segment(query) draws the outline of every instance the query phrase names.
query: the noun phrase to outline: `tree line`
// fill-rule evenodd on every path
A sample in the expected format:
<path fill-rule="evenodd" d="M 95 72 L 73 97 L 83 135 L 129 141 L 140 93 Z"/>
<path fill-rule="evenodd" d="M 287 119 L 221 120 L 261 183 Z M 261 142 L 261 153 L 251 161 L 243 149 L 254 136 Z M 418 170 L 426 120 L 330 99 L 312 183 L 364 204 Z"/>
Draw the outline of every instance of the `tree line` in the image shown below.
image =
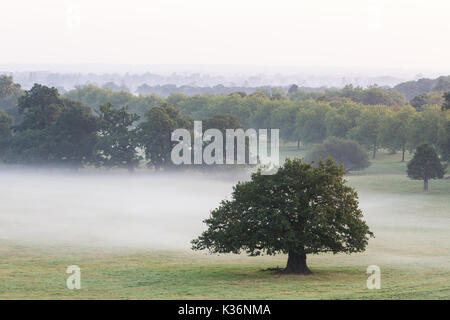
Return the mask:
<path fill-rule="evenodd" d="M 83 87 L 61 95 L 57 89 L 35 84 L 31 90 L 24 91 L 8 77 L 0 77 L 0 140 L 0 157 L 4 163 L 66 165 L 77 167 L 92 165 L 103 167 L 123 167 L 133 171 L 143 159 L 152 167 L 159 168 L 170 166 L 169 155 L 174 143 L 170 141 L 170 133 L 177 128 L 192 129 L 193 119 L 206 121 L 204 128 L 280 128 L 280 138 L 286 142 L 295 142 L 299 148 L 306 144 L 320 143 L 331 137 L 355 140 L 369 150 L 374 158 L 381 147 L 392 152 L 402 152 L 404 161 L 405 153 L 424 143 L 432 145 L 438 150 L 442 160 L 449 161 L 450 147 L 450 95 L 444 95 L 442 105 L 423 105 L 419 110 L 394 99 L 396 95 L 375 87 L 362 90 L 349 86 L 337 92 L 332 91 L 327 95 L 301 92 L 294 87 L 287 93 L 281 90 L 259 91 L 249 95 L 243 92 L 221 95 L 200 95 L 188 96 L 179 93 L 171 95 L 166 99 L 156 95 L 136 96 L 126 92 L 117 92 L 92 86 Z M 353 101 L 372 97 L 371 103 Z M 371 104 L 381 100 L 386 100 L 385 104 Z"/>
<path fill-rule="evenodd" d="M 320 143 L 329 137 L 345 138 L 355 140 L 372 152 L 372 157 L 376 156 L 377 151 L 381 148 L 387 149 L 393 152 L 402 151 L 404 161 L 406 151 L 411 151 L 421 144 L 426 143 L 433 145 L 439 150 L 443 158 L 448 160 L 450 133 L 449 129 L 450 113 L 445 103 L 441 105 L 423 105 L 420 111 L 409 105 L 389 105 L 376 104 L 372 105 L 359 103 L 347 97 L 339 97 L 324 99 L 310 97 L 302 100 L 271 96 L 261 93 L 251 95 L 235 94 L 219 96 L 199 95 L 190 97 L 179 94 L 169 96 L 167 101 L 184 114 L 200 119 L 218 114 L 230 114 L 236 117 L 244 127 L 253 128 L 280 128 L 280 138 L 287 142 L 296 142 L 299 149 L 304 144 Z M 447 94 L 447 105 L 450 99 Z"/>
<path fill-rule="evenodd" d="M 140 165 L 141 161 L 146 161 L 147 165 L 158 170 L 172 166 L 170 155 L 176 142 L 171 140 L 171 134 L 175 129 L 182 128 L 192 131 L 194 119 L 185 115 L 165 101 L 159 106 L 148 109 L 143 118 L 129 110 L 128 105 L 117 107 L 109 102 L 101 105 L 95 110 L 82 103 L 59 94 L 57 89 L 35 84 L 32 88 L 18 97 L 16 109 L 21 121 L 14 121 L 13 117 L 0 110 L 0 160 L 5 163 L 25 165 L 80 168 L 86 166 L 92 166 L 108 168 L 125 168 L 132 171 Z M 242 128 L 235 117 L 228 115 L 216 115 L 203 121 L 203 129 L 216 128 L 224 131 L 229 128 Z"/>

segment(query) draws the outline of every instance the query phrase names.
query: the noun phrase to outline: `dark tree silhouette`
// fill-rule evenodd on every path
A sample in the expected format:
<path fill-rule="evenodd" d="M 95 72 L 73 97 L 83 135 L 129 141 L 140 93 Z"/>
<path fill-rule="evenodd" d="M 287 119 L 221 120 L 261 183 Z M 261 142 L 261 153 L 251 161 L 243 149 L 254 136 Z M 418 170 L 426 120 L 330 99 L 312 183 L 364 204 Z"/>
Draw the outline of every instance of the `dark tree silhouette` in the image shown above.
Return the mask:
<path fill-rule="evenodd" d="M 238 183 L 234 188 L 232 199 L 222 201 L 219 207 L 212 211 L 210 217 L 204 221 L 209 227 L 201 236 L 192 241 L 194 250 L 208 249 L 213 253 L 238 253 L 244 251 L 251 255 L 284 253 L 289 255 L 285 273 L 310 274 L 306 261 L 306 255 L 324 252 L 343 252 L 348 253 L 364 251 L 369 239 L 373 235 L 362 218 L 362 212 L 358 207 L 357 194 L 354 189 L 345 185 L 343 166 L 337 166 L 332 159 L 319 163 L 316 168 L 298 159 L 287 159 L 284 165 L 273 175 L 264 175 L 259 171 L 252 175 L 251 181 Z"/>
<path fill-rule="evenodd" d="M 427 144 L 423 144 L 418 146 L 412 160 L 408 163 L 407 170 L 408 177 L 412 179 L 424 181 L 424 191 L 428 191 L 428 184 L 430 179 L 440 179 L 444 177 L 445 170 L 436 152 L 432 146 Z"/>

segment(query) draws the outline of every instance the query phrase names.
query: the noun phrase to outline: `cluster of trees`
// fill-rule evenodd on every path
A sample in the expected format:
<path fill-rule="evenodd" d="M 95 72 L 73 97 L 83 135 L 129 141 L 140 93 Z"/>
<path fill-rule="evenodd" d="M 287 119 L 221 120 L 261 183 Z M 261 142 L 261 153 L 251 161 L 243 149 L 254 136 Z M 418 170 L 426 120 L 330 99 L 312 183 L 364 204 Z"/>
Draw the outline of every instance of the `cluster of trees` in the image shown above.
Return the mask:
<path fill-rule="evenodd" d="M 405 150 L 413 151 L 419 144 L 428 143 L 436 146 L 444 156 L 448 152 L 446 142 L 448 138 L 445 128 L 450 120 L 450 114 L 448 110 L 442 110 L 441 106 L 435 105 L 424 106 L 421 112 L 410 106 L 363 105 L 346 98 L 342 98 L 331 101 L 323 101 L 319 99 L 298 100 L 271 98 L 261 92 L 248 96 L 236 93 L 225 96 L 198 96 L 188 97 L 180 94 L 172 95 L 167 100 L 184 114 L 197 118 L 209 117 L 215 114 L 224 113 L 235 115 L 243 126 L 255 128 L 279 128 L 281 138 L 285 141 L 297 142 L 298 147 L 302 143 L 307 144 L 323 142 L 328 137 L 335 137 L 355 140 L 372 151 L 373 158 L 379 148 L 386 148 L 393 152 L 402 151 L 404 160 Z"/>
<path fill-rule="evenodd" d="M 385 105 L 389 106 L 400 105 L 405 105 L 405 97 L 400 93 L 398 91 L 380 87 L 376 85 L 368 86 L 366 89 L 359 86 L 355 87 L 352 85 L 347 85 L 341 89 L 327 89 L 322 92 L 306 92 L 302 90 L 298 90 L 295 84 L 289 88 L 288 93 L 291 99 L 296 100 L 303 100 L 313 98 L 316 100 L 329 101 L 337 100 L 343 98 L 347 98 L 355 102 L 367 105 Z"/>
<path fill-rule="evenodd" d="M 18 99 L 23 93 L 19 84 L 14 83 L 12 76 L 0 75 L 0 111 L 4 111 L 14 119 L 20 120 L 20 116 L 16 108 L 17 103 Z"/>
<path fill-rule="evenodd" d="M 147 160 L 147 164 L 157 170 L 171 166 L 171 151 L 176 143 L 170 138 L 175 129 L 184 128 L 192 132 L 194 119 L 183 115 L 169 103 L 163 102 L 160 106 L 149 108 L 142 120 L 138 114 L 130 112 L 128 106 L 115 107 L 111 102 L 100 105 L 96 111 L 78 101 L 73 100 L 59 94 L 57 89 L 35 84 L 32 89 L 26 91 L 18 98 L 17 111 L 21 118 L 20 123 L 13 125 L 13 118 L 4 111 L 0 111 L 0 160 L 6 163 L 46 166 L 60 166 L 78 168 L 89 165 L 110 168 L 114 167 L 125 168 L 132 171 L 139 166 L 141 160 Z M 204 121 L 203 131 L 209 128 L 217 128 L 223 131 L 228 128 L 242 128 L 236 117 L 229 115 L 216 115 Z"/>
<path fill-rule="evenodd" d="M 415 109 L 419 111 L 423 111 L 423 106 L 430 105 L 444 105 L 446 101 L 445 96 L 442 92 L 429 92 L 431 93 L 426 93 L 420 94 L 416 96 L 410 101 L 410 105 L 414 107 Z"/>
<path fill-rule="evenodd" d="M 169 84 L 150 86 L 146 84 L 142 84 L 136 89 L 136 93 L 143 95 L 147 95 L 156 94 L 164 97 L 168 97 L 172 94 L 178 93 L 182 93 L 188 95 L 206 94 L 215 95 L 230 94 L 234 92 L 243 92 L 247 94 L 252 94 L 256 92 L 266 90 L 271 90 L 270 86 L 252 87 L 229 86 L 225 86 L 220 84 L 213 86 L 201 87 L 197 86 L 187 85 L 178 86 L 174 84 Z M 309 91 L 313 89 L 307 88 L 303 87 L 302 90 Z"/>
<path fill-rule="evenodd" d="M 143 119 L 148 110 L 158 106 L 166 101 L 184 114 L 196 119 L 210 118 L 218 114 L 229 114 L 237 117 L 239 121 L 244 127 L 261 128 L 280 128 L 282 137 L 286 141 L 296 141 L 300 146 L 300 142 L 307 144 L 321 142 L 328 137 L 333 136 L 341 138 L 352 138 L 375 151 L 380 147 L 389 147 L 392 151 L 411 149 L 421 143 L 436 143 L 436 138 L 426 134 L 421 137 L 419 132 L 406 133 L 405 125 L 399 129 L 394 128 L 396 122 L 401 121 L 405 114 L 412 115 L 417 113 L 409 108 L 394 117 L 404 102 L 394 91 L 387 91 L 377 87 L 371 87 L 367 89 L 355 88 L 348 86 L 341 90 L 329 90 L 326 94 L 313 92 L 307 93 L 293 87 L 287 95 L 282 89 L 261 90 L 249 95 L 243 92 L 237 92 L 225 95 L 200 95 L 188 96 L 180 93 L 172 94 L 166 99 L 156 95 L 140 96 L 135 96 L 127 92 L 115 92 L 109 89 L 104 89 L 93 86 L 88 86 L 68 92 L 65 96 L 71 99 L 80 101 L 97 111 L 100 105 L 109 102 L 117 106 L 128 105 L 131 112 L 135 113 Z M 390 126 L 380 129 L 384 112 L 396 119 L 388 119 Z M 377 101 L 379 104 L 368 107 Z M 406 135 L 411 136 L 408 142 Z M 436 124 L 437 129 L 442 127 Z M 428 110 L 426 114 L 433 113 Z M 392 140 L 394 134 L 397 138 Z M 365 102 L 359 103 L 353 100 Z"/>
<path fill-rule="evenodd" d="M 102 104 L 109 102 L 119 105 L 128 104 L 132 110 L 138 114 L 143 112 L 142 110 L 160 103 L 164 96 L 173 97 L 186 97 L 208 96 L 214 98 L 214 96 L 223 96 L 237 94 L 243 97 L 258 95 L 263 95 L 272 100 L 306 100 L 310 99 L 324 101 L 332 101 L 344 98 L 366 105 L 373 105 L 380 104 L 389 106 L 398 105 L 404 105 L 405 101 L 404 97 L 396 91 L 374 86 L 369 87 L 365 89 L 349 85 L 341 89 L 318 89 L 306 88 L 293 85 L 288 88 L 274 87 L 257 87 L 253 88 L 241 87 L 225 87 L 221 85 L 210 88 L 197 88 L 194 93 L 189 89 L 184 90 L 185 87 L 178 87 L 179 91 L 174 89 L 178 88 L 174 85 L 168 85 L 153 87 L 143 85 L 138 96 L 132 94 L 126 90 L 121 90 L 119 86 L 110 83 L 103 86 L 103 89 L 93 85 L 82 86 L 70 91 L 65 94 L 69 98 L 80 101 L 93 108 L 97 108 Z"/>
<path fill-rule="evenodd" d="M 411 152 L 418 146 L 425 143 L 435 146 L 443 160 L 449 161 L 450 117 L 450 94 L 444 95 L 442 105 L 422 105 L 419 110 L 396 99 L 396 92 L 374 87 L 365 89 L 349 87 L 315 96 L 318 93 L 306 93 L 293 87 L 287 92 L 275 88 L 259 91 L 249 95 L 243 92 L 221 95 L 199 95 L 189 96 L 179 93 L 170 95 L 167 99 L 156 95 L 136 96 L 127 92 L 89 86 L 79 88 L 62 95 L 54 88 L 37 85 L 25 92 L 8 77 L 0 77 L 1 111 L 2 141 L 10 140 L 8 151 L 2 148 L 3 160 L 17 164 L 32 158 L 34 162 L 59 159 L 63 162 L 83 164 L 92 163 L 104 166 L 122 166 L 132 168 L 145 156 L 153 166 L 160 167 L 159 162 L 167 165 L 167 150 L 172 149 L 167 139 L 168 132 L 180 127 L 191 128 L 193 119 L 202 120 L 217 118 L 224 125 L 229 125 L 230 118 L 244 128 L 280 128 L 280 138 L 287 142 L 296 142 L 299 148 L 304 144 L 321 143 L 329 137 L 355 140 L 371 152 L 374 158 L 378 149 L 383 148 L 393 152 L 402 151 L 404 161 L 406 150 Z M 73 143 L 85 143 L 77 155 L 63 156 L 50 152 L 48 148 L 67 150 L 74 148 Z M 157 135 L 164 135 L 164 146 L 150 145 L 151 140 L 161 140 Z M 136 155 L 126 157 L 119 154 L 136 150 Z M 114 150 L 119 160 L 108 160 Z M 114 142 L 118 145 L 108 151 L 106 145 Z M 384 104 L 371 104 L 384 100 Z M 33 140 L 43 142 L 33 144 Z M 362 100 L 364 104 L 353 100 Z M 78 130 L 75 135 L 71 130 Z M 124 139 L 125 133 L 130 136 Z"/>
<path fill-rule="evenodd" d="M 97 122 L 92 114 L 91 109 L 76 101 L 61 97 L 56 89 L 39 85 L 35 85 L 31 90 L 27 91 L 19 97 L 17 109 L 22 119 L 20 123 L 13 126 L 4 126 L 1 138 L 4 142 L 0 151 L 0 155 L 3 161 L 8 163 L 39 164 L 62 164 L 79 166 L 94 160 L 92 151 L 97 138 L 96 132 Z M 8 117 L 3 111 L 3 118 Z M 8 123 L 12 124 L 12 118 Z"/>
<path fill-rule="evenodd" d="M 64 96 L 73 100 L 79 101 L 93 109 L 94 111 L 98 111 L 103 104 L 110 103 L 117 107 L 128 106 L 130 112 L 137 114 L 142 119 L 150 109 L 161 105 L 166 101 L 162 96 L 154 95 L 137 96 L 127 91 L 116 91 L 110 88 L 102 88 L 92 85 L 88 85 L 67 92 Z"/>

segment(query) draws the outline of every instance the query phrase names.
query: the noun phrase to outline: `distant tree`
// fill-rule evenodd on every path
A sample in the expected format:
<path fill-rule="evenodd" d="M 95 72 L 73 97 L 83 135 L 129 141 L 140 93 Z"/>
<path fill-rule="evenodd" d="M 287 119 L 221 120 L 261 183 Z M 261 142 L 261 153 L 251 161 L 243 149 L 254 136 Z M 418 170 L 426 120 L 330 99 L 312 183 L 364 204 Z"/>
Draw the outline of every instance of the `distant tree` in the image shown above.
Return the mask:
<path fill-rule="evenodd" d="M 108 88 L 100 88 L 93 85 L 86 85 L 67 92 L 64 96 L 71 99 L 79 101 L 83 103 L 98 112 L 101 105 L 108 103 L 110 103 L 117 108 L 122 107 L 127 105 L 130 113 L 136 114 L 142 118 L 149 109 L 161 105 L 165 100 L 161 97 L 153 94 L 137 96 L 127 91 L 114 91 Z"/>
<path fill-rule="evenodd" d="M 429 105 L 443 105 L 445 101 L 443 94 L 440 92 L 429 92 L 431 93 L 426 93 L 420 94 L 414 97 L 410 102 L 411 105 L 418 111 L 422 111 L 424 106 Z"/>
<path fill-rule="evenodd" d="M 138 115 L 130 113 L 127 106 L 115 108 L 112 104 L 108 103 L 100 106 L 99 119 L 99 136 L 96 148 L 97 152 L 97 166 L 116 167 L 125 168 L 132 172 L 139 164 L 141 157 L 138 153 L 139 142 L 135 122 L 140 119 Z"/>
<path fill-rule="evenodd" d="M 49 152 L 50 162 L 54 162 L 58 164 L 75 168 L 79 168 L 85 165 L 94 163 L 95 159 L 95 148 L 97 141 L 98 121 L 93 115 L 91 109 L 79 102 L 66 99 L 64 108 L 54 123 L 47 130 L 48 134 Z"/>
<path fill-rule="evenodd" d="M 410 103 L 415 109 L 420 111 L 423 105 L 426 105 L 428 102 L 428 95 L 425 93 L 415 96 L 410 102 Z"/>
<path fill-rule="evenodd" d="M 18 109 L 24 121 L 14 128 L 14 133 L 9 141 L 8 149 L 6 151 L 4 159 L 6 163 L 18 163 L 23 164 L 68 166 L 78 168 L 93 161 L 94 151 L 97 135 L 97 122 L 90 109 L 81 103 L 60 96 L 56 89 L 36 84 L 19 98 Z"/>
<path fill-rule="evenodd" d="M 351 101 L 347 101 L 336 104 L 327 114 L 325 118 L 326 126 L 326 131 L 328 136 L 333 136 L 341 138 L 345 138 L 349 134 L 350 130 L 356 126 L 356 121 L 360 115 L 362 108 L 360 104 L 355 103 Z"/>
<path fill-rule="evenodd" d="M 37 129 L 41 130 L 49 127 L 51 123 L 53 123 L 62 111 L 63 107 L 63 100 L 60 96 L 57 89 L 35 84 L 30 90 L 26 91 L 18 100 L 18 109 L 23 118 L 23 122 L 18 126 L 17 130 Z"/>
<path fill-rule="evenodd" d="M 344 252 L 348 253 L 364 251 L 369 239 L 373 235 L 362 218 L 362 211 L 358 208 L 357 193 L 350 187 L 345 185 L 343 177 L 344 171 L 329 158 L 325 163 L 320 162 L 316 168 L 297 159 L 288 159 L 275 175 L 264 175 L 259 171 L 252 175 L 251 181 L 241 182 L 234 187 L 231 200 L 223 200 L 219 207 L 212 211 L 210 217 L 204 221 L 208 225 L 208 229 L 192 242 L 194 250 L 208 249 L 213 253 L 239 253 L 243 250 L 254 257 L 263 253 L 270 255 L 281 253 L 289 254 L 284 273 L 310 274 L 306 261 L 306 255 L 324 252 Z"/>
<path fill-rule="evenodd" d="M 394 152 L 398 150 L 402 150 L 402 162 L 406 161 L 405 160 L 405 156 L 407 143 L 409 138 L 409 134 L 411 129 L 411 122 L 415 114 L 415 109 L 410 106 L 406 106 L 398 111 L 394 112 L 387 112 L 386 116 L 380 125 L 379 141 L 382 146 L 387 148 Z"/>
<path fill-rule="evenodd" d="M 39 166 L 52 165 L 49 161 L 49 156 L 51 157 L 48 150 L 49 144 L 49 136 L 47 130 L 23 130 L 13 135 L 10 140 L 3 156 L 3 162 L 11 164 L 21 164 Z"/>
<path fill-rule="evenodd" d="M 233 129 L 242 128 L 242 127 L 237 117 L 229 114 L 216 114 L 218 115 L 215 115 L 211 118 L 205 119 L 202 121 L 203 129 L 206 130 L 211 128 L 220 130 L 225 137 L 226 129 Z"/>
<path fill-rule="evenodd" d="M 367 105 L 385 105 L 387 106 L 404 105 L 405 101 L 405 97 L 400 93 L 396 90 L 391 90 L 374 85 L 370 86 L 365 89 L 359 87 L 354 87 L 351 85 L 346 85 L 342 90 L 336 91 L 330 90 L 326 92 L 326 95 L 330 97 L 336 96 L 348 98 L 355 102 L 361 103 Z"/>
<path fill-rule="evenodd" d="M 0 75 L 0 99 L 3 99 L 9 96 L 16 95 L 20 92 L 20 85 L 13 82 L 13 78 L 10 76 L 4 75 Z"/>
<path fill-rule="evenodd" d="M 422 145 L 418 146 L 412 159 L 407 166 L 407 173 L 409 178 L 416 180 L 424 180 L 424 191 L 428 191 L 428 184 L 430 179 L 440 179 L 444 177 L 445 171 L 444 167 L 441 163 L 439 158 L 436 152 L 432 146 L 427 144 Z"/>
<path fill-rule="evenodd" d="M 23 92 L 20 85 L 13 82 L 13 77 L 5 75 L 0 75 L 0 110 L 4 111 L 8 114 L 13 117 L 13 121 L 15 124 L 19 123 L 21 119 L 17 109 L 17 102 L 19 97 Z"/>
<path fill-rule="evenodd" d="M 289 87 L 288 92 L 288 94 L 291 95 L 298 91 L 299 89 L 298 85 L 294 84 L 293 84 Z"/>
<path fill-rule="evenodd" d="M 368 105 L 388 105 L 386 106 L 403 105 L 405 102 L 405 97 L 395 90 L 384 90 L 377 86 L 369 86 L 364 92 L 364 97 L 361 103 Z"/>
<path fill-rule="evenodd" d="M 356 141 L 342 139 L 334 137 L 330 137 L 321 144 L 314 147 L 314 149 L 304 158 L 309 162 L 317 162 L 321 159 L 325 160 L 330 157 L 334 159 L 339 165 L 343 165 L 346 172 L 363 169 L 370 166 L 367 153 Z"/>
<path fill-rule="evenodd" d="M 450 120 L 448 120 L 446 125 L 439 129 L 439 137 L 438 144 L 440 152 L 441 155 L 443 160 L 449 162 L 450 164 Z"/>
<path fill-rule="evenodd" d="M 357 141 L 368 148 L 372 149 L 372 158 L 375 158 L 378 148 L 380 129 L 382 123 L 386 117 L 387 112 L 387 108 L 384 106 L 372 106 L 370 107 L 366 107 L 362 112 L 360 116 L 357 120 L 357 125 L 353 128 L 349 134 L 349 137 Z"/>
<path fill-rule="evenodd" d="M 203 135 L 208 129 L 215 129 L 219 130 L 224 138 L 226 137 L 226 129 L 244 129 L 242 125 L 239 123 L 238 118 L 232 115 L 228 114 L 219 114 L 212 117 L 213 118 L 204 119 L 202 122 Z M 248 163 L 249 149 L 248 139 L 246 139 L 245 144 L 245 149 L 246 159 L 245 163 Z M 223 163 L 226 164 L 226 143 L 223 143 L 223 148 L 222 152 L 223 156 Z M 233 159 L 237 161 L 238 150 L 235 147 L 234 152 Z M 234 145 L 236 146 L 238 143 L 236 136 L 234 139 Z M 210 142 L 204 142 L 203 147 L 204 149 Z M 206 168 L 212 168 L 214 167 L 208 166 L 203 167 Z"/>
<path fill-rule="evenodd" d="M 144 148 L 146 157 L 149 166 L 153 166 L 157 170 L 171 166 L 171 151 L 177 142 L 172 141 L 171 138 L 172 132 L 176 129 L 180 128 L 191 129 L 193 120 L 188 117 L 182 116 L 180 112 L 171 105 L 167 103 L 165 103 L 159 107 L 153 108 L 146 114 L 144 122 L 140 124 L 139 129 L 140 144 Z"/>
<path fill-rule="evenodd" d="M 271 124 L 272 120 L 272 115 L 273 113 L 282 102 L 278 100 L 279 101 L 273 101 L 275 100 L 270 101 L 268 100 L 266 101 L 261 101 L 262 103 L 261 104 L 253 113 L 250 120 L 251 127 L 256 128 L 269 128 Z"/>
<path fill-rule="evenodd" d="M 63 102 L 56 88 L 52 88 L 38 84 L 34 84 L 32 88 L 26 91 L 19 97 L 18 102 L 17 109 L 22 119 L 21 123 L 14 127 L 14 132 L 4 156 L 5 163 L 22 164 L 43 165 L 50 164 L 50 159 L 52 159 L 52 145 L 49 133 L 49 127 L 53 124 L 64 109 Z"/>
<path fill-rule="evenodd" d="M 12 117 L 5 113 L 4 111 L 0 110 L 0 136 L 5 137 L 9 137 L 11 134 Z"/>
<path fill-rule="evenodd" d="M 181 104 L 189 98 L 184 94 L 182 93 L 173 93 L 166 99 L 167 103 L 168 103 L 174 106 L 176 106 L 179 104 Z"/>
<path fill-rule="evenodd" d="M 445 93 L 444 94 L 444 98 L 445 100 L 442 106 L 442 109 L 445 110 L 450 110 L 450 91 Z"/>
<path fill-rule="evenodd" d="M 311 99 L 316 100 L 318 100 L 319 97 L 323 96 L 323 92 L 318 91 L 316 92 L 309 92 L 298 89 L 300 90 L 293 92 L 289 94 L 290 99 L 294 101 L 297 100 L 302 100 L 302 101 Z"/>
<path fill-rule="evenodd" d="M 305 101 L 303 106 L 296 115 L 296 132 L 300 140 L 301 140 L 305 143 L 319 143 L 323 141 L 327 136 L 326 121 L 326 115 L 329 111 L 331 109 L 329 104 L 326 102 L 321 102 Z"/>
<path fill-rule="evenodd" d="M 286 141 L 296 141 L 298 150 L 300 147 L 300 137 L 297 135 L 298 131 L 295 124 L 296 120 L 296 115 L 298 111 L 298 107 L 291 103 L 285 104 L 279 107 L 276 112 L 271 115 L 271 128 L 282 128 L 279 133 L 280 133 L 280 138 Z"/>
<path fill-rule="evenodd" d="M 0 159 L 2 159 L 8 145 L 9 140 L 11 137 L 11 126 L 13 121 L 12 117 L 5 113 L 4 111 L 0 110 Z"/>
<path fill-rule="evenodd" d="M 271 88 L 270 93 L 271 99 L 274 100 L 283 100 L 287 98 L 286 93 L 283 88 Z"/>
<path fill-rule="evenodd" d="M 446 120 L 445 115 L 442 111 L 440 107 L 436 106 L 424 106 L 423 111 L 421 112 L 416 112 L 412 118 L 409 126 L 408 135 L 408 147 L 411 152 L 418 146 L 422 144 L 427 144 L 436 145 L 438 144 L 440 127 L 441 128 L 446 124 Z"/>
<path fill-rule="evenodd" d="M 228 95 L 233 96 L 237 96 L 241 98 L 244 98 L 248 96 L 249 95 L 245 92 L 239 91 L 235 91 L 237 92 L 233 92 Z"/>

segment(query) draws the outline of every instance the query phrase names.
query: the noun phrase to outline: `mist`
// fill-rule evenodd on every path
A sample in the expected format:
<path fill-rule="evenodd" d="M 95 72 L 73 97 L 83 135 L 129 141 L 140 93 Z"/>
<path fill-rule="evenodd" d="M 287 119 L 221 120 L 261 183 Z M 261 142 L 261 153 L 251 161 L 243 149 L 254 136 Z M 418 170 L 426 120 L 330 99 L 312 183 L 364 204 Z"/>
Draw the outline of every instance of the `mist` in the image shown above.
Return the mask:
<path fill-rule="evenodd" d="M 119 248 L 123 247 L 178 250 L 188 250 L 192 239 L 198 236 L 206 227 L 202 221 L 209 216 L 210 211 L 218 206 L 221 200 L 229 198 L 234 184 L 239 180 L 247 179 L 248 175 L 232 176 L 227 172 L 227 177 L 194 173 L 159 174 L 139 173 L 131 175 L 120 172 L 107 173 L 99 172 L 82 172 L 76 173 L 22 170 L 12 171 L 0 172 L 0 241 L 17 244 L 59 247 L 63 246 L 80 247 Z M 369 242 L 376 243 L 377 256 L 390 261 L 418 258 L 421 262 L 429 253 L 428 244 L 432 241 L 439 244 L 433 252 L 443 257 L 448 256 L 450 225 L 444 198 L 430 202 L 427 195 L 408 195 L 376 193 L 363 189 L 358 191 L 360 204 L 365 219 L 377 237 Z M 396 254 L 399 247 L 407 252 L 408 256 Z"/>
<path fill-rule="evenodd" d="M 232 190 L 233 181 L 217 181 L 212 176 L 181 174 L 177 175 L 171 174 L 162 175 L 142 174 L 131 175 L 118 173 L 110 174 L 92 173 L 86 174 L 44 173 L 43 172 L 0 172 L 0 240 L 18 243 L 47 244 L 52 245 L 108 246 L 112 247 L 123 246 L 185 249 L 190 247 L 190 241 L 206 228 L 202 221 Z"/>

